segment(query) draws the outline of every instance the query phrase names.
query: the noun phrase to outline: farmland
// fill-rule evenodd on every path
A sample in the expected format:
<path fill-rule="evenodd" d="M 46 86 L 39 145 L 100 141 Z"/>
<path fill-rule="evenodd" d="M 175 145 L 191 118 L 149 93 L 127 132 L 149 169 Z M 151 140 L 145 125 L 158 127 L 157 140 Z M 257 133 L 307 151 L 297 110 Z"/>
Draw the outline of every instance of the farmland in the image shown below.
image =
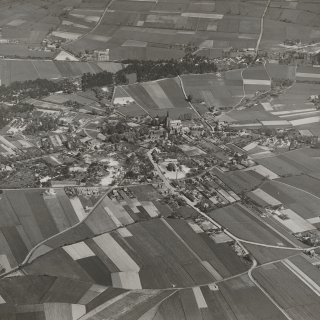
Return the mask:
<path fill-rule="evenodd" d="M 37 189 L 32 190 L 18 191 L 6 191 L 2 194 L 0 203 L 1 213 L 1 263 L 8 271 L 18 265 L 24 260 L 31 249 L 39 243 L 69 228 L 79 222 L 81 218 L 76 211 L 63 190 L 57 190 L 55 194 L 49 195 L 43 195 L 43 190 Z"/>
<path fill-rule="evenodd" d="M 316 217 L 318 212 L 319 204 L 320 199 L 313 195 L 285 184 L 273 181 L 274 182 L 269 182 L 262 185 L 261 189 L 276 199 L 305 219 L 310 219 Z"/>
<path fill-rule="evenodd" d="M 45 266 L 52 261 L 49 273 L 54 276 L 62 273 L 69 277 L 73 274 L 72 278 L 80 279 L 85 273 L 85 278 L 101 285 L 110 285 L 129 289 L 150 288 L 169 288 L 173 282 L 180 287 L 209 283 L 220 279 L 246 271 L 246 267 L 229 247 L 222 244 L 215 244 L 204 233 L 200 236 L 192 230 L 190 226 L 184 221 L 165 219 L 155 219 L 134 224 L 77 243 L 58 248 L 33 261 L 33 263 L 25 269 L 28 274 L 36 274 L 41 273 L 40 265 Z M 93 229 L 91 223 L 85 222 L 93 232 L 97 234 L 101 233 L 103 229 Z M 64 261 L 61 272 L 54 267 L 59 260 Z M 226 262 L 233 260 L 233 266 L 228 267 Z M 50 246 L 52 240 L 45 244 Z M 115 211 L 111 205 L 109 210 Z M 99 273 L 94 271 L 100 269 Z"/>
<path fill-rule="evenodd" d="M 253 174 L 249 174 L 251 173 L 247 171 L 238 171 L 227 173 L 222 173 L 218 170 L 214 169 L 216 170 L 211 171 L 225 184 L 232 190 L 236 193 L 239 194 L 247 190 L 250 190 L 258 186 L 261 182 L 263 177 L 258 175 Z"/>
<path fill-rule="evenodd" d="M 297 150 L 278 156 L 268 157 L 264 159 L 257 159 L 257 162 L 273 172 L 280 176 L 287 175 L 295 175 L 303 173 L 307 174 L 319 171 L 319 160 L 313 158 L 304 153 L 302 148 L 302 150 Z"/>
<path fill-rule="evenodd" d="M 286 240 L 269 228 L 255 217 L 251 214 L 250 214 L 246 208 L 238 204 L 234 204 L 225 208 L 218 209 L 213 211 L 208 215 L 220 223 L 223 227 L 227 228 L 238 237 L 242 239 L 259 243 L 266 243 L 271 245 L 280 246 L 285 246 L 289 247 L 291 246 Z"/>
<path fill-rule="evenodd" d="M 295 269 L 294 264 L 292 261 L 294 259 L 287 259 L 283 262 L 278 262 L 267 266 L 263 266 L 253 271 L 253 276 L 259 283 L 273 298 L 291 317 L 293 319 L 300 319 L 305 318 L 316 319 L 318 315 L 316 310 L 319 308 L 318 289 L 311 289 L 309 284 L 311 279 L 305 274 L 301 276 L 301 272 Z M 280 277 L 283 281 L 279 282 Z M 283 292 L 287 292 L 284 296 Z"/>
<path fill-rule="evenodd" d="M 282 178 L 276 181 L 278 181 L 306 191 L 318 197 L 320 196 L 319 187 L 320 189 L 320 182 L 318 179 L 305 175 L 300 175 L 298 176 L 294 176 L 290 177 Z"/>
<path fill-rule="evenodd" d="M 218 286 L 213 284 L 184 289 L 154 290 L 146 290 L 132 291 L 104 286 L 98 286 L 90 283 L 73 280 L 63 280 L 56 277 L 28 276 L 19 284 L 19 299 L 15 295 L 15 291 L 18 286 L 17 277 L 11 281 L 7 279 L 1 280 L 1 294 L 6 304 L 0 306 L 1 314 L 5 316 L 12 315 L 35 317 L 50 319 L 51 314 L 69 319 L 80 315 L 90 319 L 92 315 L 96 317 L 103 318 L 111 316 L 115 319 L 138 319 L 142 317 L 148 319 L 152 316 L 160 317 L 164 319 L 170 319 L 189 320 L 190 316 L 198 318 L 203 317 L 210 319 L 214 317 L 232 318 L 238 320 L 242 319 L 241 315 L 255 319 L 261 316 L 267 316 L 271 319 L 286 319 L 283 315 L 247 276 L 240 276 L 222 283 Z M 28 291 L 28 287 L 37 285 L 37 291 Z M 250 297 L 250 302 L 246 297 Z"/>
<path fill-rule="evenodd" d="M 0 176 L 4 181 L 0 194 L 0 319 L 7 320 L 194 320 L 319 319 L 320 303 L 320 213 L 320 147 L 319 46 L 320 42 L 319 1 L 222 0 L 218 1 L 168 0 L 135 1 L 125 0 L 56 0 L 52 1 L 27 0 L 0 4 L 0 88 L 2 100 L 0 114 Z"/>
<path fill-rule="evenodd" d="M 125 114 L 130 114 L 131 108 L 138 111 L 137 107 L 141 107 L 141 110 L 145 110 L 149 113 L 155 116 L 157 115 L 164 116 L 169 110 L 170 115 L 173 119 L 178 118 L 179 114 L 194 113 L 185 99 L 183 92 L 176 78 L 173 79 L 168 79 L 157 81 L 136 84 L 125 86 L 117 87 L 114 97 L 113 103 L 123 105 L 119 109 L 119 111 Z M 136 104 L 131 104 L 133 100 Z"/>
<path fill-rule="evenodd" d="M 101 72 L 105 69 L 101 69 L 96 63 L 92 62 L 76 62 L 54 61 L 41 61 L 19 60 L 2 60 L 1 67 L 1 83 L 7 85 L 15 81 L 35 80 L 39 78 L 46 79 L 57 79 L 65 77 L 76 77 L 88 72 L 91 73 L 96 73 Z M 113 69 L 106 66 L 102 66 L 106 69 L 108 68 L 111 70 Z"/>
<path fill-rule="evenodd" d="M 257 41 L 260 27 L 259 22 L 264 10 L 262 5 L 252 3 L 249 11 L 247 3 L 239 3 L 229 2 L 225 5 L 220 3 L 200 4 L 192 2 L 176 4 L 149 2 L 143 2 L 134 8 L 129 1 L 116 1 L 110 5 L 99 26 L 90 34 L 68 45 L 68 49 L 78 52 L 89 46 L 96 48 L 102 47 L 109 50 L 110 59 L 140 59 L 179 58 L 184 54 L 183 47 L 191 43 L 206 51 L 207 56 L 214 56 L 215 52 L 223 53 L 221 49 L 231 47 L 235 48 L 254 47 Z M 108 37 L 108 41 L 103 44 L 101 36 Z"/>
<path fill-rule="evenodd" d="M 213 107 L 215 106 L 222 109 L 235 106 L 240 100 L 243 96 L 243 83 L 242 79 L 237 80 L 230 74 L 230 80 L 227 72 L 225 77 L 218 78 L 215 74 L 195 75 L 185 75 L 181 77 L 187 95 L 191 95 L 194 102 L 200 102 L 204 101 L 207 107 Z"/>

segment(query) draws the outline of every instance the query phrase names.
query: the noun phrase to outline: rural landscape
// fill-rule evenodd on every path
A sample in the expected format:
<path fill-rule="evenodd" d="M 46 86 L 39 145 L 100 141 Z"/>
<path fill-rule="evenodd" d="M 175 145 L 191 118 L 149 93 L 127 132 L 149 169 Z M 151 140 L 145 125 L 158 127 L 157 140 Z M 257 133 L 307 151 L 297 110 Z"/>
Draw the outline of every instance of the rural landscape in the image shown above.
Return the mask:
<path fill-rule="evenodd" d="M 0 320 L 320 320 L 320 0 L 149 0 L 34 0 L 0 1 Z"/>

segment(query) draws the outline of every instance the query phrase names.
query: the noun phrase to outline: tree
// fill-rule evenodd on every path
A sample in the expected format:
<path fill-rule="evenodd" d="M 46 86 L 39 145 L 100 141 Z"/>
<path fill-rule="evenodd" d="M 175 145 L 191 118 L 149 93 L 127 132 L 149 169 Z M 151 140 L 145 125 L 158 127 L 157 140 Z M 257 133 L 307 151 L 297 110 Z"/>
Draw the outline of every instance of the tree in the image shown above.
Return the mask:
<path fill-rule="evenodd" d="M 167 170 L 170 171 L 174 171 L 175 173 L 176 169 L 176 168 L 174 164 L 173 163 L 169 163 L 167 167 Z"/>
<path fill-rule="evenodd" d="M 191 103 L 193 100 L 193 96 L 190 94 L 189 94 L 186 99 L 187 102 Z"/>

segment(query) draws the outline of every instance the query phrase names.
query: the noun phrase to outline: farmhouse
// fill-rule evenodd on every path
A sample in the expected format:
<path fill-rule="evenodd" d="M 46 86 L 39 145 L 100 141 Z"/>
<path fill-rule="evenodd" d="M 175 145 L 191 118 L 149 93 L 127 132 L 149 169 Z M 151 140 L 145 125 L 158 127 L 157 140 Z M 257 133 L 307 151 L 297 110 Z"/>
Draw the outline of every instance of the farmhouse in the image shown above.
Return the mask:
<path fill-rule="evenodd" d="M 109 49 L 105 49 L 107 50 L 95 50 L 94 52 L 94 56 L 97 61 L 108 61 L 110 60 L 109 55 Z"/>

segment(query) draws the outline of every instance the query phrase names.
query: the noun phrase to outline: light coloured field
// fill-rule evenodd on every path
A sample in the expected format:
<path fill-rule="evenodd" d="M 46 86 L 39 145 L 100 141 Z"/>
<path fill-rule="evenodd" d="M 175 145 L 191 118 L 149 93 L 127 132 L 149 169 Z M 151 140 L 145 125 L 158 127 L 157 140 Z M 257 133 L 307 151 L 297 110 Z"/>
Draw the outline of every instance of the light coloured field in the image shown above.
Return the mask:
<path fill-rule="evenodd" d="M 208 107 L 212 107 L 216 104 L 216 100 L 215 100 L 211 91 L 200 91 L 201 94 L 207 106 Z"/>
<path fill-rule="evenodd" d="M 133 236 L 129 230 L 125 227 L 117 229 L 117 231 L 121 236 L 125 238 L 125 237 L 129 237 Z"/>
<path fill-rule="evenodd" d="M 223 14 L 203 13 L 192 13 L 185 12 L 181 14 L 181 16 L 188 17 L 204 18 L 215 19 L 221 19 L 223 18 Z"/>
<path fill-rule="evenodd" d="M 98 35 L 90 34 L 86 36 L 86 39 L 94 40 L 97 41 L 106 42 L 111 38 L 109 37 Z"/>
<path fill-rule="evenodd" d="M 112 211 L 115 216 L 121 223 L 125 225 L 128 224 L 135 222 L 134 221 L 124 208 L 118 203 L 114 203 L 109 197 L 105 197 L 102 201 L 101 203 L 106 211 L 108 207 L 108 210 Z"/>
<path fill-rule="evenodd" d="M 69 25 L 80 28 L 85 29 L 90 29 L 90 27 L 84 25 L 78 24 L 68 21 L 64 20 L 62 23 L 62 25 Z"/>
<path fill-rule="evenodd" d="M 201 261 L 201 263 L 212 276 L 217 280 L 223 280 L 223 278 L 213 266 L 207 261 Z"/>
<path fill-rule="evenodd" d="M 6 139 L 4 137 L 0 136 L 0 142 L 1 142 L 9 148 L 13 149 L 13 150 L 18 148 Z"/>
<path fill-rule="evenodd" d="M 127 40 L 126 42 L 121 45 L 124 47 L 128 46 L 139 47 L 147 47 L 148 42 L 147 44 L 147 42 L 132 40 Z"/>
<path fill-rule="evenodd" d="M 259 143 L 257 142 L 253 142 L 249 144 L 242 148 L 246 151 L 248 151 L 253 149 L 258 146 Z"/>
<path fill-rule="evenodd" d="M 122 227 L 122 224 L 114 214 L 108 207 L 105 207 L 104 209 L 110 217 L 114 223 L 117 227 Z"/>
<path fill-rule="evenodd" d="M 298 73 L 297 71 L 296 76 L 296 77 L 311 78 L 315 78 L 320 79 L 320 74 L 306 73 Z"/>
<path fill-rule="evenodd" d="M 16 27 L 26 22 L 26 20 L 18 19 L 16 19 L 12 21 L 8 23 L 7 22 L 7 26 Z"/>
<path fill-rule="evenodd" d="M 228 194 L 225 190 L 221 189 L 217 189 L 217 190 L 228 202 L 232 203 L 236 201 L 233 197 Z"/>
<path fill-rule="evenodd" d="M 87 216 L 84 209 L 79 198 L 77 197 L 72 197 L 74 198 L 70 198 L 70 202 L 80 222 L 81 221 Z"/>
<path fill-rule="evenodd" d="M 121 63 L 105 62 L 100 62 L 96 64 L 102 69 L 102 70 L 110 72 L 115 73 L 123 68 Z"/>
<path fill-rule="evenodd" d="M 270 157 L 273 157 L 275 154 L 270 151 L 263 151 L 265 152 L 261 152 L 254 154 L 250 155 L 250 158 L 253 160 L 262 159 Z"/>
<path fill-rule="evenodd" d="M 194 295 L 199 309 L 204 308 L 208 308 L 206 301 L 204 297 L 200 288 L 201 287 L 194 287 L 193 289 L 192 287 Z"/>
<path fill-rule="evenodd" d="M 320 116 L 314 116 L 316 117 L 311 117 L 295 120 L 288 121 L 294 126 L 305 125 L 305 124 L 318 123 L 320 120 Z"/>
<path fill-rule="evenodd" d="M 313 135 L 310 130 L 299 130 L 300 135 L 305 136 L 313 136 Z"/>
<path fill-rule="evenodd" d="M 119 269 L 120 270 L 125 272 L 128 271 L 137 271 L 137 272 L 141 269 L 115 240 L 110 234 L 104 234 L 94 238 L 93 239 L 97 244 L 112 261 Z"/>
<path fill-rule="evenodd" d="M 249 85 L 266 85 L 270 86 L 271 84 L 271 80 L 264 80 L 248 79 L 243 79 L 243 83 Z"/>
<path fill-rule="evenodd" d="M 211 40 L 206 40 L 200 44 L 199 47 L 200 48 L 213 48 L 213 42 L 215 41 Z"/>
<path fill-rule="evenodd" d="M 286 118 L 284 119 L 289 120 L 293 118 L 297 118 L 292 120 L 298 120 L 300 118 L 308 116 L 315 116 L 319 114 L 320 114 L 320 110 L 315 110 L 317 111 L 312 111 L 300 113 L 295 114 L 283 115 L 279 116 L 279 118 Z"/>
<path fill-rule="evenodd" d="M 57 31 L 53 31 L 52 34 L 53 35 L 57 37 L 64 38 L 68 40 L 75 40 L 79 38 L 82 34 L 76 33 L 67 32 Z"/>
<path fill-rule="evenodd" d="M 280 218 L 276 215 L 274 215 L 274 218 L 283 225 L 290 230 L 291 230 L 292 233 L 303 232 L 307 231 L 316 230 L 316 228 L 310 223 L 301 217 L 293 211 L 289 209 L 284 209 L 286 210 L 281 210 L 281 213 L 286 215 L 289 219 L 284 219 L 284 220 Z"/>
<path fill-rule="evenodd" d="M 80 60 L 76 58 L 76 57 L 69 53 L 63 50 L 55 57 L 54 61 L 55 60 L 60 61 L 78 61 Z"/>
<path fill-rule="evenodd" d="M 142 289 L 142 288 L 138 272 L 120 272 L 118 273 L 113 273 L 111 274 L 113 287 L 118 287 L 126 289 Z"/>
<path fill-rule="evenodd" d="M 84 19 L 85 21 L 90 22 L 98 22 L 100 18 L 100 16 L 86 16 Z"/>
<path fill-rule="evenodd" d="M 310 111 L 317 111 L 317 109 L 315 108 L 309 108 L 305 109 L 301 109 L 286 111 L 277 111 L 271 112 L 271 114 L 280 116 L 283 115 L 293 114 L 297 114 Z"/>
<path fill-rule="evenodd" d="M 243 171 L 247 171 L 251 170 L 256 172 L 265 177 L 267 177 L 272 180 L 275 179 L 279 178 L 279 176 L 270 170 L 261 165 L 257 165 L 246 169 Z"/>
<path fill-rule="evenodd" d="M 239 34 L 238 38 L 241 39 L 252 39 L 256 40 L 260 37 L 259 36 L 258 34 Z"/>
<path fill-rule="evenodd" d="M 71 245 L 65 246 L 63 248 L 70 256 L 73 260 L 77 260 L 93 256 L 95 256 L 94 252 L 83 242 L 79 242 Z"/>
<path fill-rule="evenodd" d="M 147 212 L 152 218 L 155 217 L 159 216 L 160 214 L 159 210 L 156 208 L 152 202 L 141 202 L 141 204 L 142 204 L 144 208 Z"/>
<path fill-rule="evenodd" d="M 164 91 L 163 90 L 159 85 L 157 82 L 148 82 L 146 83 L 142 83 L 142 85 L 147 92 L 160 109 L 173 108 L 174 108 L 174 106 L 168 98 Z"/>
<path fill-rule="evenodd" d="M 281 202 L 280 202 L 276 199 L 271 196 L 267 193 L 260 189 L 257 189 L 251 192 L 267 203 L 272 206 L 282 205 L 281 204 Z"/>
<path fill-rule="evenodd" d="M 265 110 L 268 111 L 273 111 L 274 110 L 271 104 L 269 103 L 271 102 L 263 102 L 265 103 L 261 103 Z"/>
<path fill-rule="evenodd" d="M 290 127 L 290 122 L 289 122 L 285 120 L 278 120 L 270 121 L 272 120 L 268 120 L 264 121 L 259 121 L 265 126 L 284 126 L 289 125 Z"/>

